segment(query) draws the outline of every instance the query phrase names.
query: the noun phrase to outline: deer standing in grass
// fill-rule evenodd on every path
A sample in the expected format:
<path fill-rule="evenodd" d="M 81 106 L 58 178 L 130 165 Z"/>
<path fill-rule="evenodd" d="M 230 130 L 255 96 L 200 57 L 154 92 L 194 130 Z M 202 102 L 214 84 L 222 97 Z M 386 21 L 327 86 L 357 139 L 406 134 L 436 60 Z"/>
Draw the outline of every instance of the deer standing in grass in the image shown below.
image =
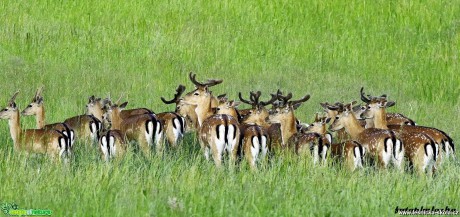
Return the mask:
<path fill-rule="evenodd" d="M 118 104 L 119 99 L 116 103 L 106 103 L 105 109 L 104 120 L 111 124 L 111 130 L 119 130 L 121 135 L 126 138 L 126 141 L 132 141 L 136 142 L 137 146 L 146 156 L 149 156 L 153 147 L 157 153 L 162 153 L 164 150 L 164 144 L 162 138 L 163 130 L 163 126 L 156 116 L 155 114 L 143 114 L 128 116 L 123 119 L 121 113 L 128 103 L 128 102 L 123 103 L 119 105 Z"/>
<path fill-rule="evenodd" d="M 11 98 L 4 109 L 0 111 L 0 119 L 7 119 L 8 121 L 10 132 L 14 145 L 14 151 L 23 151 L 27 153 L 40 153 L 49 155 L 54 159 L 58 158 L 66 160 L 71 156 L 71 149 L 68 138 L 65 134 L 56 130 L 36 129 L 29 129 L 23 130 L 20 125 L 20 115 L 19 110 L 15 102 L 15 99 L 19 92 L 18 90 Z"/>
<path fill-rule="evenodd" d="M 352 104 L 348 104 L 343 106 L 344 111 L 336 115 L 334 122 L 330 125 L 329 130 L 336 131 L 345 128 L 346 132 L 351 136 L 351 138 L 361 144 L 366 150 L 367 156 L 377 160 L 377 166 L 380 168 L 386 168 L 391 162 L 393 154 L 400 153 L 403 146 L 401 141 L 396 138 L 395 133 L 389 130 L 372 128 L 366 129 L 360 125 L 360 124 L 352 111 Z M 338 110 L 339 106 L 329 106 L 328 108 L 332 110 Z"/>
<path fill-rule="evenodd" d="M 210 80 L 205 84 L 196 81 L 195 75 L 190 74 L 190 78 L 197 88 L 185 95 L 182 102 L 188 105 L 196 106 L 195 110 L 198 120 L 199 125 L 198 138 L 201 147 L 207 160 L 209 159 L 209 154 L 211 154 L 217 167 L 220 167 L 222 163 L 222 157 L 225 151 L 230 155 L 230 159 L 233 163 L 236 161 L 240 136 L 239 124 L 237 118 L 226 114 L 214 114 L 213 109 L 213 104 L 212 102 L 214 98 L 208 88 L 209 85 L 221 84 L 222 80 Z"/>
<path fill-rule="evenodd" d="M 36 119 L 36 128 L 39 129 L 53 130 L 57 130 L 67 136 L 69 140 L 68 142 L 71 148 L 73 147 L 75 140 L 75 134 L 74 130 L 69 127 L 66 123 L 62 123 L 46 124 L 45 126 L 45 111 L 43 102 L 42 90 L 43 92 L 43 87 L 37 88 L 37 90 L 31 102 L 21 113 L 21 115 L 26 116 L 35 115 Z"/>
<path fill-rule="evenodd" d="M 310 95 L 306 95 L 298 100 L 291 100 L 293 94 L 289 93 L 286 97 L 278 94 L 279 103 L 276 103 L 269 116 L 269 121 L 272 123 L 279 123 L 281 127 L 282 147 L 290 149 L 294 149 L 295 153 L 299 155 L 304 155 L 311 154 L 315 165 L 318 161 L 324 165 L 326 162 L 327 152 L 329 148 L 329 143 L 324 144 L 325 141 L 321 135 L 317 133 L 302 133 L 297 131 L 297 123 L 294 112 L 299 106 L 310 98 Z"/>
<path fill-rule="evenodd" d="M 363 88 L 361 91 L 361 97 L 364 102 L 367 103 L 366 110 L 361 115 L 362 117 L 373 121 L 373 125 L 377 128 L 382 129 L 389 129 L 395 131 L 402 141 L 404 145 L 404 156 L 409 160 L 410 166 L 416 170 L 420 175 L 426 172 L 431 173 L 442 156 L 439 149 L 439 143 L 433 138 L 438 138 L 441 143 L 443 140 L 443 135 L 440 133 L 434 133 L 432 129 L 416 126 L 409 126 L 400 127 L 403 125 L 388 125 L 386 114 L 386 108 L 394 105 L 395 103 L 387 100 L 385 95 L 380 97 L 364 96 Z M 409 128 L 411 130 L 404 130 Z"/>

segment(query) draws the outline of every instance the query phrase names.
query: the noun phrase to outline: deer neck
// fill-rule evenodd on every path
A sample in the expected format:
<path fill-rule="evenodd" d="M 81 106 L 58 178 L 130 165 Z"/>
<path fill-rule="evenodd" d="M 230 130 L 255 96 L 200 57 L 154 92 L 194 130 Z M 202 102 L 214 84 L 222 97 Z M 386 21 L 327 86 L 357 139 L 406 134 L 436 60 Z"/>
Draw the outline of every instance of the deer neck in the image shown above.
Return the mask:
<path fill-rule="evenodd" d="M 385 109 L 381 108 L 376 112 L 375 111 L 374 118 L 374 124 L 375 128 L 384 129 L 388 129 L 387 124 L 386 116 L 386 112 Z"/>
<path fill-rule="evenodd" d="M 289 116 L 280 122 L 281 126 L 281 132 L 283 144 L 287 144 L 286 143 L 297 131 L 294 114 L 292 112 L 288 115 Z"/>
<path fill-rule="evenodd" d="M 212 108 L 212 101 L 210 97 L 208 98 L 206 98 L 205 102 L 201 103 L 195 108 L 195 112 L 197 116 L 198 124 L 201 127 L 204 120 L 213 115 Z"/>
<path fill-rule="evenodd" d="M 366 129 L 370 128 L 374 128 L 375 127 L 374 123 L 374 119 L 367 118 L 366 120 L 365 118 L 365 124 L 366 122 L 365 127 Z"/>
<path fill-rule="evenodd" d="M 16 111 L 14 115 L 10 118 L 8 122 L 9 124 L 10 132 L 12 139 L 14 143 L 15 148 L 18 148 L 19 146 L 19 139 L 21 135 L 20 119 L 19 112 L 20 111 Z"/>
<path fill-rule="evenodd" d="M 121 111 L 115 110 L 113 110 L 111 116 L 112 114 L 111 121 L 111 129 L 115 129 L 120 130 L 121 128 L 122 119 L 121 116 Z"/>
<path fill-rule="evenodd" d="M 350 114 L 349 120 L 345 123 L 345 129 L 350 136 L 354 139 L 358 138 L 359 134 L 361 134 L 364 130 L 364 129 L 360 124 L 354 115 L 355 114 Z"/>
<path fill-rule="evenodd" d="M 36 125 L 37 129 L 41 129 L 44 128 L 45 124 L 45 110 L 43 106 L 44 105 L 42 105 L 36 115 Z"/>

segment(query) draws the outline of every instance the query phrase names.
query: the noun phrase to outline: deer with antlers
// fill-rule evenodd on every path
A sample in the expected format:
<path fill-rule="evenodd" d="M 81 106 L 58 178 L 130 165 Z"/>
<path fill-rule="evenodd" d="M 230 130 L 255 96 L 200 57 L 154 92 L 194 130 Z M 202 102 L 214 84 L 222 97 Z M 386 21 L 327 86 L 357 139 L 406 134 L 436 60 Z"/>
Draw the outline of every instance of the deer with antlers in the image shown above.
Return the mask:
<path fill-rule="evenodd" d="M 327 152 L 329 148 L 329 142 L 322 143 L 326 141 L 319 133 L 302 133 L 297 131 L 297 124 L 294 112 L 300 105 L 307 101 L 311 97 L 308 94 L 298 100 L 291 100 L 292 96 L 292 92 L 285 96 L 284 96 L 278 92 L 278 102 L 274 103 L 274 107 L 270 113 L 269 117 L 269 121 L 273 123 L 280 123 L 281 129 L 282 147 L 294 149 L 296 154 L 301 155 L 311 154 L 315 165 L 318 161 L 323 164 L 326 162 Z"/>
<path fill-rule="evenodd" d="M 331 110 L 337 110 L 339 111 L 329 129 L 335 131 L 345 128 L 346 132 L 351 136 L 352 140 L 362 144 L 368 154 L 366 156 L 370 157 L 377 160 L 377 166 L 380 168 L 386 168 L 392 161 L 393 157 L 398 159 L 399 153 L 403 152 L 403 143 L 398 139 L 393 131 L 381 129 L 371 128 L 366 129 L 360 125 L 352 110 L 352 103 L 341 106 L 336 105 L 327 107 Z"/>
<path fill-rule="evenodd" d="M 386 108 L 392 106 L 396 103 L 392 101 L 387 101 L 386 95 L 380 96 L 382 97 L 364 96 L 363 88 L 361 88 L 361 99 L 367 104 L 366 111 L 361 114 L 362 117 L 373 121 L 373 125 L 377 128 L 384 129 L 389 129 L 395 131 L 401 138 L 405 147 L 405 156 L 409 161 L 410 165 L 416 169 L 418 173 L 430 172 L 433 171 L 433 167 L 440 164 L 442 156 L 438 145 L 444 143 L 442 142 L 452 140 L 445 133 L 433 128 L 409 125 L 389 125 L 386 116 Z"/>
<path fill-rule="evenodd" d="M 277 134 L 277 138 L 281 138 L 279 124 L 274 127 L 269 123 L 267 121 L 269 113 L 265 106 L 270 104 L 277 100 L 277 96 L 273 95 L 269 101 L 260 101 L 261 92 L 259 90 L 255 93 L 251 91 L 250 94 L 250 100 L 245 100 L 242 96 L 241 92 L 239 92 L 239 99 L 244 103 L 251 105 L 252 108 L 247 109 L 247 113 L 240 121 L 241 125 L 240 126 L 242 134 L 241 137 L 241 145 L 244 156 L 249 163 L 252 169 L 256 169 L 257 165 L 256 162 L 266 158 L 268 152 L 272 149 L 271 143 L 272 137 L 274 140 Z M 277 131 L 275 130 L 278 125 Z"/>
<path fill-rule="evenodd" d="M 198 134 L 200 145 L 204 153 L 206 159 L 209 159 L 209 154 L 211 153 L 217 167 L 221 166 L 223 153 L 226 152 L 230 155 L 230 160 L 234 162 L 236 161 L 240 136 L 240 130 L 237 118 L 226 114 L 214 114 L 213 110 L 219 103 L 209 90 L 208 86 L 213 86 L 222 82 L 222 80 L 209 80 L 205 83 L 197 82 L 195 74 L 190 73 L 189 77 L 196 87 L 196 89 L 186 94 L 182 101 L 184 104 L 195 106 L 195 110 L 197 117 L 199 127 Z"/>
<path fill-rule="evenodd" d="M 185 126 L 185 132 L 190 132 L 194 131 L 199 128 L 198 127 L 198 119 L 196 115 L 195 110 L 196 106 L 186 104 L 181 101 L 181 96 L 185 90 L 185 86 L 181 85 L 179 85 L 176 90 L 176 94 L 175 94 L 173 99 L 169 100 L 164 99 L 166 98 L 161 97 L 161 100 L 166 104 L 171 104 L 175 103 L 176 105 L 175 112 L 177 113 L 184 118 Z"/>
<path fill-rule="evenodd" d="M 22 130 L 20 124 L 20 115 L 19 110 L 15 102 L 15 99 L 20 91 L 17 91 L 11 98 L 4 109 L 0 111 L 0 119 L 8 119 L 10 132 L 14 145 L 14 149 L 17 151 L 24 151 L 27 153 L 41 153 L 46 154 L 54 158 L 59 157 L 59 161 L 62 157 L 65 161 L 71 156 L 71 148 L 68 137 L 64 134 L 57 130 L 35 129 L 30 129 Z"/>

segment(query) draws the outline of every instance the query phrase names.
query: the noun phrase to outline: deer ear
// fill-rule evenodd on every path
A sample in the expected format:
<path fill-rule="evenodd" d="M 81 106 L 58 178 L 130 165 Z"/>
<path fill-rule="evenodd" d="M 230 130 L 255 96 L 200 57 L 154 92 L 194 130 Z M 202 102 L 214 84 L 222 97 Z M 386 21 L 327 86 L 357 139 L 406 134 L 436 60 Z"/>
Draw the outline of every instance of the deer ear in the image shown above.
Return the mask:
<path fill-rule="evenodd" d="M 36 103 L 38 104 L 42 104 L 43 102 L 43 96 L 42 98 L 41 96 L 37 98 Z"/>
<path fill-rule="evenodd" d="M 391 107 L 395 105 L 395 102 L 393 101 L 388 101 L 390 102 L 386 102 L 385 105 L 386 108 Z"/>
<path fill-rule="evenodd" d="M 242 103 L 238 101 L 234 101 L 232 104 L 232 106 L 236 108 L 237 107 Z"/>
<path fill-rule="evenodd" d="M 125 102 L 120 105 L 119 106 L 120 109 L 123 109 L 127 106 L 128 102 Z"/>
<path fill-rule="evenodd" d="M 325 123 L 329 124 L 328 123 L 330 122 L 331 118 L 326 118 Z"/>

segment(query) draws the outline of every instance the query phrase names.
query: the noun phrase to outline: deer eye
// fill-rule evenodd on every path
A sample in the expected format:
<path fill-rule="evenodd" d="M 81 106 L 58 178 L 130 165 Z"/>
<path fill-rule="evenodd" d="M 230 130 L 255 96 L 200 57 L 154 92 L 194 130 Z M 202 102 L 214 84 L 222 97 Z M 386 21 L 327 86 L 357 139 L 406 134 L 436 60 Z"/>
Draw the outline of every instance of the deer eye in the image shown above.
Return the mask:
<path fill-rule="evenodd" d="M 33 106 L 31 105 L 30 103 L 27 107 L 29 108 Z"/>
<path fill-rule="evenodd" d="M 220 108 L 216 108 L 217 112 L 218 111 L 222 110 Z"/>
<path fill-rule="evenodd" d="M 195 92 L 194 95 L 197 96 L 200 94 L 197 92 Z"/>

